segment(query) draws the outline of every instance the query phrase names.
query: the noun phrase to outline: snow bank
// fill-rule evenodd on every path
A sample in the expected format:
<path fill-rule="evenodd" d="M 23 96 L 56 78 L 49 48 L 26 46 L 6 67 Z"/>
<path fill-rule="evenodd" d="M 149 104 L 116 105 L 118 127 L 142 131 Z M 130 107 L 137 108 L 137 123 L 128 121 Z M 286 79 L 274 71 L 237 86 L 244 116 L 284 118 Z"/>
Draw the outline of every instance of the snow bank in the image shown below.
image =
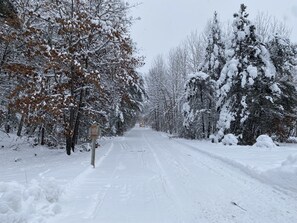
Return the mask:
<path fill-rule="evenodd" d="M 289 155 L 286 160 L 283 161 L 279 167 L 272 169 L 262 173 L 262 176 L 269 180 L 276 185 L 281 186 L 292 191 L 293 191 L 297 192 L 297 154 L 293 155 Z"/>
<path fill-rule="evenodd" d="M 62 189 L 58 186 L 53 179 L 48 180 L 44 180 L 40 182 L 34 180 L 28 185 L 24 185 L 14 182 L 10 183 L 6 183 L 0 182 L 0 222 L 11 223 L 40 223 L 45 222 L 45 218 L 46 219 L 57 214 L 61 212 L 61 207 L 57 203 L 62 193 Z"/>
<path fill-rule="evenodd" d="M 226 134 L 222 140 L 222 143 L 225 145 L 236 145 L 238 144 L 238 140 L 235 135 L 231 134 L 227 134 L 227 136 Z"/>
<path fill-rule="evenodd" d="M 273 148 L 277 146 L 276 145 L 271 138 L 272 137 L 270 137 L 267 135 L 260 135 L 256 140 L 256 144 L 255 142 L 254 146 L 259 147 Z"/>
<path fill-rule="evenodd" d="M 235 150 L 230 150 L 220 144 L 216 144 L 192 140 L 179 139 L 174 141 L 181 143 L 180 144 L 189 146 L 189 148 L 193 149 L 212 158 L 219 160 L 242 171 L 248 175 L 266 184 L 275 185 L 279 187 L 293 192 L 297 192 L 297 148 L 294 144 L 291 148 L 289 145 L 279 147 L 272 150 L 266 147 L 260 150 L 251 149 L 253 146 L 234 146 Z M 260 137 L 264 139 L 268 137 Z"/>

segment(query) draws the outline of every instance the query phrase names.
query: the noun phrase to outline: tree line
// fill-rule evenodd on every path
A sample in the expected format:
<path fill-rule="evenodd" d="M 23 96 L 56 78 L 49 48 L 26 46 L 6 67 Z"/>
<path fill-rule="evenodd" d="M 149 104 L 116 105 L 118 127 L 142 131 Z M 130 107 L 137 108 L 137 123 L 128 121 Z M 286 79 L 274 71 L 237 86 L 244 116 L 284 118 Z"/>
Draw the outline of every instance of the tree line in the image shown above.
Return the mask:
<path fill-rule="evenodd" d="M 120 0 L 46 0 L 42 1 L 28 0 L 9 1 L 1 0 L 0 6 L 0 127 L 7 133 L 15 132 L 19 136 L 23 135 L 34 138 L 37 144 L 56 146 L 63 143 L 69 156 L 77 143 L 87 140 L 89 127 L 94 121 L 100 124 L 103 134 L 108 135 L 121 135 L 125 131 L 133 126 L 140 111 L 144 93 L 143 81 L 136 69 L 143 64 L 143 58 L 136 55 L 137 50 L 135 44 L 130 36 L 130 29 L 133 19 L 128 14 L 132 6 Z"/>
<path fill-rule="evenodd" d="M 242 4 L 238 13 L 234 13 L 232 24 L 224 28 L 218 18 L 216 11 L 212 20 L 208 23 L 206 31 L 202 34 L 192 33 L 183 44 L 170 51 L 166 61 L 161 55 L 156 58 L 148 73 L 146 81 L 149 100 L 146 106 L 145 120 L 155 129 L 159 131 L 164 131 L 187 138 L 196 139 L 205 139 L 210 138 L 214 141 L 219 141 L 228 133 L 234 134 L 238 139 L 240 144 L 247 145 L 254 144 L 258 135 L 267 134 L 280 141 L 285 141 L 291 136 L 297 136 L 297 130 L 297 45 L 291 42 L 289 37 L 290 31 L 285 24 L 266 14 L 259 14 L 253 21 L 249 20 L 249 15 L 246 10 L 246 6 Z"/>

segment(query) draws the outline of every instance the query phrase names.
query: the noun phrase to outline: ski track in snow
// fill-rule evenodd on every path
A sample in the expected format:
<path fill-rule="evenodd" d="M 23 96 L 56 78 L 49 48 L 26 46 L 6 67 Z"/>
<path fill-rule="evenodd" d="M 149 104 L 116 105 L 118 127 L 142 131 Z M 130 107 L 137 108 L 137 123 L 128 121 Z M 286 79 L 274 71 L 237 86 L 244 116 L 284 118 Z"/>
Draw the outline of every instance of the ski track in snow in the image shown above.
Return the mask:
<path fill-rule="evenodd" d="M 285 191 L 244 171 L 239 167 L 206 152 L 171 139 L 149 129 L 135 128 L 122 137 L 113 139 L 97 152 L 97 161 L 95 169 L 89 167 L 67 184 L 66 191 L 60 203 L 62 207 L 62 213 L 50 219 L 48 223 L 97 223 L 101 222 L 108 223 L 219 223 L 231 222 L 246 223 L 289 223 L 297 222 L 297 199 L 294 193 L 284 193 Z"/>

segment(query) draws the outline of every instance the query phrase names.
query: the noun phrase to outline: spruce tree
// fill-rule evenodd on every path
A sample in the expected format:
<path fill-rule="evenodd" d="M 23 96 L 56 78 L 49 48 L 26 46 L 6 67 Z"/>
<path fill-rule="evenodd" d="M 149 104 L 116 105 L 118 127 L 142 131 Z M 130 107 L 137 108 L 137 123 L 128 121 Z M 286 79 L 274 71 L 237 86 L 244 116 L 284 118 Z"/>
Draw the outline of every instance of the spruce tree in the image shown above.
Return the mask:
<path fill-rule="evenodd" d="M 256 34 L 255 26 L 248 20 L 248 14 L 246 11 L 246 6 L 242 4 L 239 13 L 234 14 L 233 30 L 234 30 L 231 47 L 227 51 L 228 55 L 228 59 L 221 73 L 218 83 L 219 87 L 218 94 L 219 98 L 218 103 L 220 110 L 220 115 L 218 123 L 218 137 L 220 138 L 227 133 L 231 133 L 239 137 L 240 144 L 253 144 L 258 136 L 262 134 L 267 134 L 272 135 L 278 132 L 272 127 L 270 123 L 274 123 L 284 116 L 284 107 L 277 103 L 284 96 L 285 92 L 277 81 L 277 72 L 265 44 L 260 41 Z"/>
<path fill-rule="evenodd" d="M 275 66 L 276 70 L 276 77 L 277 83 L 282 93 L 279 98 L 275 102 L 282 110 L 281 114 L 278 112 L 274 122 L 271 124 L 270 122 L 270 128 L 273 128 L 276 133 L 278 140 L 283 141 L 289 137 L 292 133 L 296 124 L 297 99 L 297 95 L 296 86 L 294 86 L 294 76 L 296 72 L 297 68 L 297 51 L 293 44 L 287 38 L 280 36 L 277 33 L 273 38 L 268 44 L 268 48 L 270 52 L 272 61 Z"/>
<path fill-rule="evenodd" d="M 215 11 L 213 20 L 211 23 L 210 32 L 208 36 L 207 42 L 208 42 L 206 49 L 205 57 L 203 61 L 200 65 L 199 70 L 208 74 L 212 80 L 218 80 L 219 76 L 220 73 L 225 63 L 225 45 L 222 39 L 222 32 L 221 30 L 217 12 L 216 13 Z"/>
<path fill-rule="evenodd" d="M 209 75 L 203 72 L 199 72 L 191 75 L 186 84 L 186 101 L 183 106 L 183 112 L 184 120 L 183 124 L 185 129 L 184 137 L 189 138 L 195 139 L 208 138 L 212 132 L 212 124 L 213 122 L 211 114 L 213 113 L 214 90 L 215 88 L 214 83 L 211 79 Z"/>
<path fill-rule="evenodd" d="M 184 125 L 186 130 L 185 136 L 191 138 L 207 138 L 214 132 L 217 119 L 215 102 L 216 82 L 225 63 L 224 47 L 225 47 L 221 37 L 221 31 L 217 15 L 215 11 L 213 20 L 211 23 L 210 32 L 208 36 L 205 58 L 198 68 L 200 72 L 192 76 L 186 84 L 186 102 L 184 106 Z"/>

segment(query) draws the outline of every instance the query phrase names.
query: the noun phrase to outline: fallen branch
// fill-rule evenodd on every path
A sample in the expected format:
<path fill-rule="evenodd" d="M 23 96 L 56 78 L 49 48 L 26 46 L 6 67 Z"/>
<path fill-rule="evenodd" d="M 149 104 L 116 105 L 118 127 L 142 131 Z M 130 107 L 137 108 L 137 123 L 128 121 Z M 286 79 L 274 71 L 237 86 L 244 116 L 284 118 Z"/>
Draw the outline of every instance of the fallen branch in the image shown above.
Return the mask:
<path fill-rule="evenodd" d="M 245 211 L 248 211 L 242 207 L 235 202 L 232 201 L 231 204 L 238 207 L 239 208 Z"/>

